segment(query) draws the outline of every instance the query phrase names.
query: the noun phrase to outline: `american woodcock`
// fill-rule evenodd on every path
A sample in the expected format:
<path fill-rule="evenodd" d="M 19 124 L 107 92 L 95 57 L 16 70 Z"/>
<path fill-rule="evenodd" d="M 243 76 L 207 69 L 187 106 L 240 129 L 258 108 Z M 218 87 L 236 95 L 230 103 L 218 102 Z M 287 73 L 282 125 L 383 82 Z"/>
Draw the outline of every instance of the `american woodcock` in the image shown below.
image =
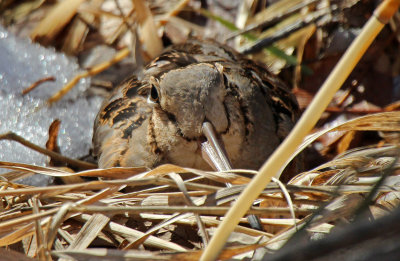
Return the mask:
<path fill-rule="evenodd" d="M 258 169 L 289 132 L 294 124 L 299 110 L 295 97 L 285 85 L 265 67 L 241 55 L 229 47 L 212 42 L 192 40 L 183 44 L 173 45 L 153 61 L 145 68 L 141 79 L 133 77 L 121 84 L 104 103 L 95 121 L 93 142 L 95 154 L 98 158 L 99 168 L 118 166 L 141 166 L 152 167 L 165 163 L 172 163 L 182 166 L 203 169 L 212 169 L 202 156 L 200 144 L 206 140 L 202 127 L 206 121 L 211 123 L 217 137 L 223 145 L 233 168 Z"/>

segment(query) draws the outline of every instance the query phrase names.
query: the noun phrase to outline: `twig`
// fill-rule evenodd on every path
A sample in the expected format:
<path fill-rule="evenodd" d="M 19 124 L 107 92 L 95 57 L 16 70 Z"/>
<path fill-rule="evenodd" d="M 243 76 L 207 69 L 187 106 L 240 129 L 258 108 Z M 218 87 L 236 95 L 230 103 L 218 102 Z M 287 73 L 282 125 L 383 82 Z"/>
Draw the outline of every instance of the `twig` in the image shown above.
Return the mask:
<path fill-rule="evenodd" d="M 25 95 L 30 92 L 41 84 L 48 81 L 53 81 L 53 83 L 56 79 L 55 77 L 51 76 L 49 77 L 43 78 L 38 80 L 31 85 L 27 88 L 22 91 L 22 95 Z"/>
<path fill-rule="evenodd" d="M 93 76 L 105 70 L 114 64 L 120 61 L 126 57 L 130 54 L 130 52 L 129 48 L 125 48 L 121 50 L 112 58 L 112 59 L 103 63 L 101 63 L 89 69 L 88 70 L 77 75 L 71 80 L 61 89 L 55 94 L 50 98 L 48 100 L 49 105 L 51 105 L 59 100 L 75 86 L 81 79 L 86 77 Z"/>
<path fill-rule="evenodd" d="M 60 154 L 47 149 L 41 147 L 35 144 L 12 132 L 8 132 L 0 135 L 0 140 L 12 140 L 17 142 L 31 149 L 41 153 L 50 157 L 55 160 L 63 162 L 82 169 L 91 169 L 96 168 L 98 167 L 94 164 L 87 162 L 66 157 Z"/>

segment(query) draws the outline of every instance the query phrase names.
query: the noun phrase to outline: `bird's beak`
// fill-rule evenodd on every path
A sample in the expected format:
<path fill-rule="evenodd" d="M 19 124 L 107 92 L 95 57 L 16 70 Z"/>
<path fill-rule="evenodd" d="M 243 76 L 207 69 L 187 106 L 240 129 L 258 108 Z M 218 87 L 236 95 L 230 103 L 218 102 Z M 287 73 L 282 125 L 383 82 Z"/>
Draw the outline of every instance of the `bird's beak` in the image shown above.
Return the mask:
<path fill-rule="evenodd" d="M 203 134 L 207 139 L 201 145 L 202 157 L 214 170 L 221 171 L 231 170 L 232 168 L 231 162 L 230 162 L 223 144 L 219 139 L 215 133 L 213 125 L 209 122 L 204 122 L 202 126 L 202 130 Z"/>
<path fill-rule="evenodd" d="M 202 130 L 203 134 L 207 139 L 201 145 L 202 157 L 214 170 L 221 171 L 232 170 L 232 165 L 228 157 L 225 149 L 223 144 L 217 136 L 214 130 L 213 125 L 209 122 L 204 122 L 202 126 Z M 261 222 L 257 216 L 253 215 L 249 215 L 247 218 L 252 228 L 257 229 L 261 231 L 263 230 Z M 226 183 L 226 187 L 232 187 L 232 184 Z"/>

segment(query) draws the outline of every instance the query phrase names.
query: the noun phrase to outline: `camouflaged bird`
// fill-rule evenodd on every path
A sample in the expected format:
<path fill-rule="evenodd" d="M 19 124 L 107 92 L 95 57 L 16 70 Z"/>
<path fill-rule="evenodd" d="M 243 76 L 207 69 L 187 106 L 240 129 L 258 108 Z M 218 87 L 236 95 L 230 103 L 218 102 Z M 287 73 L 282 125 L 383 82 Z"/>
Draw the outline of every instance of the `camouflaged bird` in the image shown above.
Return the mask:
<path fill-rule="evenodd" d="M 98 158 L 99 168 L 118 166 L 141 166 L 152 167 L 165 163 L 171 163 L 186 167 L 202 169 L 211 169 L 202 156 L 200 144 L 205 140 L 202 130 L 202 125 L 206 120 L 212 124 L 218 137 L 222 141 L 233 168 L 258 169 L 289 132 L 295 122 L 299 109 L 295 98 L 283 83 L 263 66 L 243 56 L 227 46 L 208 41 L 191 40 L 185 43 L 171 46 L 145 68 L 141 79 L 133 77 L 121 84 L 104 103 L 95 121 L 93 142 L 95 154 Z"/>

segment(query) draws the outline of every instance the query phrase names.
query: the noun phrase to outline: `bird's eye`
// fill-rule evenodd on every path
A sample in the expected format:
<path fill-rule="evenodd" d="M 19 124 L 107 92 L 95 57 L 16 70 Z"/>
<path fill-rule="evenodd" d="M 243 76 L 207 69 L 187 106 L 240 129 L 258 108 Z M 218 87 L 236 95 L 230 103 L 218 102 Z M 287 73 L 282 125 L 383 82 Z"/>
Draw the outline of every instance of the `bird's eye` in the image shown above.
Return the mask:
<path fill-rule="evenodd" d="M 159 101 L 159 95 L 157 87 L 154 85 L 152 85 L 151 88 L 150 93 L 148 98 L 149 100 L 150 101 L 154 103 L 158 103 Z"/>

